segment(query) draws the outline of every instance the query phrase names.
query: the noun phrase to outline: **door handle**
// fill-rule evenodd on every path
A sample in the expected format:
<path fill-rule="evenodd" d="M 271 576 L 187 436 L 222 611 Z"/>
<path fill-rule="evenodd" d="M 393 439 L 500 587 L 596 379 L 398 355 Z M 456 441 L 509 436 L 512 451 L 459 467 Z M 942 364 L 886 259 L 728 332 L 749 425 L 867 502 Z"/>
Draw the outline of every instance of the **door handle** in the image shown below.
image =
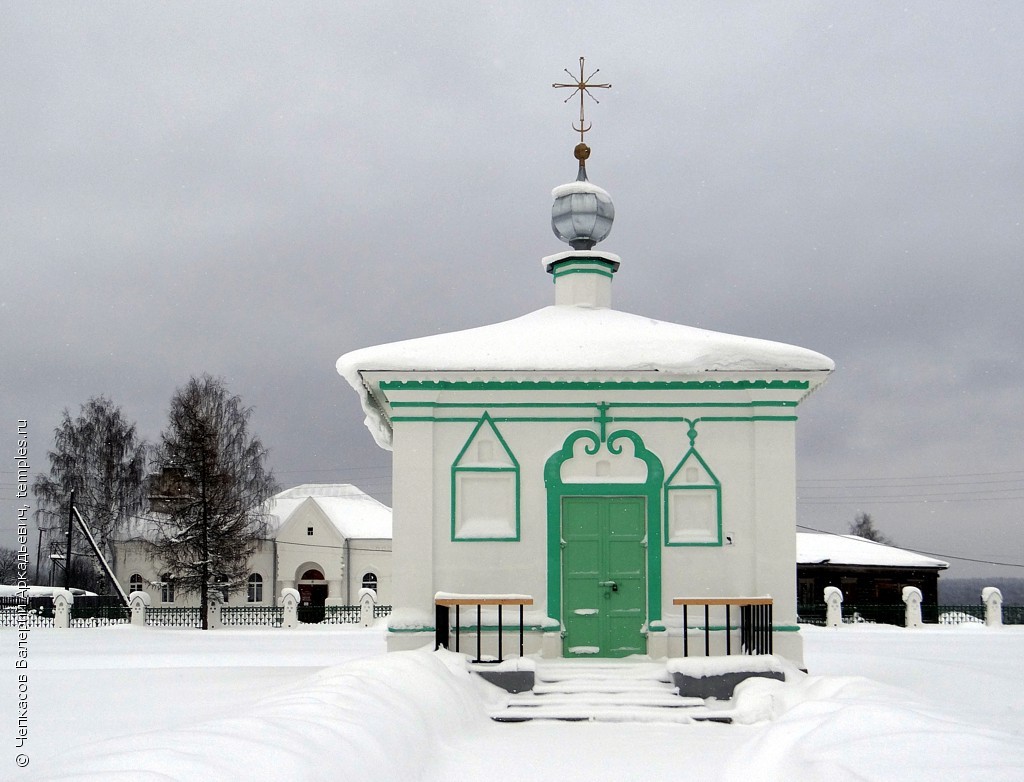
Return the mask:
<path fill-rule="evenodd" d="M 613 580 L 607 580 L 605 581 L 600 581 L 598 585 L 605 587 L 610 587 L 613 592 L 618 592 L 618 584 Z"/>

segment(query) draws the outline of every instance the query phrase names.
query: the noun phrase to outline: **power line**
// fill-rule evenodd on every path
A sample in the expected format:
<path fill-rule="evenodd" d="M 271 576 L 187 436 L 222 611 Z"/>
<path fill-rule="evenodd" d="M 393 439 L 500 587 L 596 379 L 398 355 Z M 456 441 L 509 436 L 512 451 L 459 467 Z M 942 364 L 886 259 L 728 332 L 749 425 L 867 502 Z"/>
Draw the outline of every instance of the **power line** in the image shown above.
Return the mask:
<path fill-rule="evenodd" d="M 804 505 L 832 505 L 871 504 L 936 504 L 989 501 L 1005 501 L 1009 500 L 1018 501 L 1024 500 L 1024 496 L 955 498 L 943 498 L 939 496 L 933 499 L 925 497 L 913 498 L 885 497 L 881 498 L 836 497 L 832 498 L 826 497 L 798 498 L 796 503 Z"/>
<path fill-rule="evenodd" d="M 1018 475 L 1024 481 L 1024 470 L 1012 470 L 1008 471 L 982 472 L 976 473 L 960 473 L 949 475 L 934 475 L 900 476 L 889 475 L 878 477 L 802 478 L 799 482 L 820 482 L 853 481 L 928 480 L 941 480 L 978 477 L 989 477 L 1005 475 Z"/>

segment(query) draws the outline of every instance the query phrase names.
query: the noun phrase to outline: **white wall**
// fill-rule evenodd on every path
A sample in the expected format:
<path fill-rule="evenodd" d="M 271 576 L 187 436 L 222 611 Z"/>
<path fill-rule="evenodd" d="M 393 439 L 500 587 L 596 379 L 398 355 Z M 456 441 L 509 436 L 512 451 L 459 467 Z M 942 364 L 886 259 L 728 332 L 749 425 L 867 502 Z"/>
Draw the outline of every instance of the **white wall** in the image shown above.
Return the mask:
<path fill-rule="evenodd" d="M 539 609 L 547 608 L 547 493 L 542 475 L 545 463 L 573 430 L 598 428 L 593 424 L 570 422 L 496 422 L 496 426 L 520 465 L 520 540 L 516 542 L 452 542 L 451 534 L 452 465 L 476 425 L 474 420 L 454 422 L 396 422 L 394 446 L 394 529 L 395 605 L 431 617 L 435 591 L 474 593 L 525 593 L 533 595 Z M 671 618 L 673 597 L 771 595 L 776 601 L 775 624 L 795 624 L 795 426 L 792 420 L 767 421 L 699 421 L 695 447 L 722 484 L 722 531 L 733 536 L 731 546 L 666 546 L 662 540 L 662 617 Z M 699 403 L 797 400 L 801 390 L 639 390 L 607 389 L 596 391 L 523 392 L 514 390 L 442 392 L 390 391 L 390 399 L 488 403 L 493 417 L 523 413 L 501 402 L 616 402 Z M 621 429 L 634 430 L 661 460 L 666 480 L 690 447 L 687 422 L 610 422 L 608 434 Z M 774 416 L 792 418 L 794 407 L 708 407 L 615 409 L 613 416 L 645 417 L 655 411 L 688 418 Z M 567 407 L 542 410 L 537 416 L 567 417 L 594 416 L 595 409 Z M 476 419 L 482 408 L 443 408 L 437 415 Z"/>

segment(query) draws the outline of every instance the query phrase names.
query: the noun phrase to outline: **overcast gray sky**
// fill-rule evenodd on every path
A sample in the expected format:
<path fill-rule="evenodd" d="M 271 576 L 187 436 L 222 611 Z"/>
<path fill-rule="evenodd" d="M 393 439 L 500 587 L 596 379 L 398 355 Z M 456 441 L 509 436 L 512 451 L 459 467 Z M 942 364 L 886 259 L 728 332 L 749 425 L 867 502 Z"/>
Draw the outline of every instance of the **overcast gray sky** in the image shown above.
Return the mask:
<path fill-rule="evenodd" d="M 538 259 L 564 249 L 550 230 L 550 188 L 574 178 L 574 105 L 550 87 L 584 56 L 612 86 L 592 108 L 590 177 L 614 196 L 617 224 L 601 248 L 622 256 L 613 306 L 664 320 L 798 344 L 831 355 L 839 368 L 827 385 L 800 407 L 798 517 L 803 526 L 842 532 L 860 509 L 899 544 L 928 552 L 1024 564 L 1024 317 L 1021 306 L 1024 205 L 1024 7 L 1020 2 L 504 3 L 0 3 L 0 407 L 5 451 L 0 542 L 13 542 L 16 422 L 29 421 L 31 473 L 41 471 L 60 413 L 100 393 L 112 397 L 150 440 L 159 437 L 171 393 L 196 373 L 219 375 L 248 403 L 281 483 L 352 481 L 389 503 L 390 459 L 365 432 L 356 396 L 334 371 L 336 357 L 353 348 L 508 319 L 553 302 L 552 286 Z M 1024 569 L 958 563 L 949 575 L 1024 576 Z"/>

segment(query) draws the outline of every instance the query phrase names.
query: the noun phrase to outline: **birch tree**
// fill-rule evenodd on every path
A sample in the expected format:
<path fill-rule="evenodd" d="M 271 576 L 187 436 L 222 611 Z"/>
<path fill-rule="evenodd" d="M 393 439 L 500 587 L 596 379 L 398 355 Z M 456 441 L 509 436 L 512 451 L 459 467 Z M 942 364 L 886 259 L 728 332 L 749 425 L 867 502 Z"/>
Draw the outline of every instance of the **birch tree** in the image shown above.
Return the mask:
<path fill-rule="evenodd" d="M 126 420 L 118 406 L 103 395 L 84 402 L 76 419 L 65 408 L 62 420 L 54 432 L 54 448 L 48 452 L 49 473 L 37 475 L 32 484 L 32 491 L 37 503 L 36 520 L 40 529 L 44 530 L 51 546 L 57 546 L 65 539 L 71 491 L 75 491 L 75 503 L 108 561 L 114 562 L 114 540 L 134 515 L 141 511 L 145 501 L 144 482 L 148 445 L 137 437 L 135 425 Z"/>

